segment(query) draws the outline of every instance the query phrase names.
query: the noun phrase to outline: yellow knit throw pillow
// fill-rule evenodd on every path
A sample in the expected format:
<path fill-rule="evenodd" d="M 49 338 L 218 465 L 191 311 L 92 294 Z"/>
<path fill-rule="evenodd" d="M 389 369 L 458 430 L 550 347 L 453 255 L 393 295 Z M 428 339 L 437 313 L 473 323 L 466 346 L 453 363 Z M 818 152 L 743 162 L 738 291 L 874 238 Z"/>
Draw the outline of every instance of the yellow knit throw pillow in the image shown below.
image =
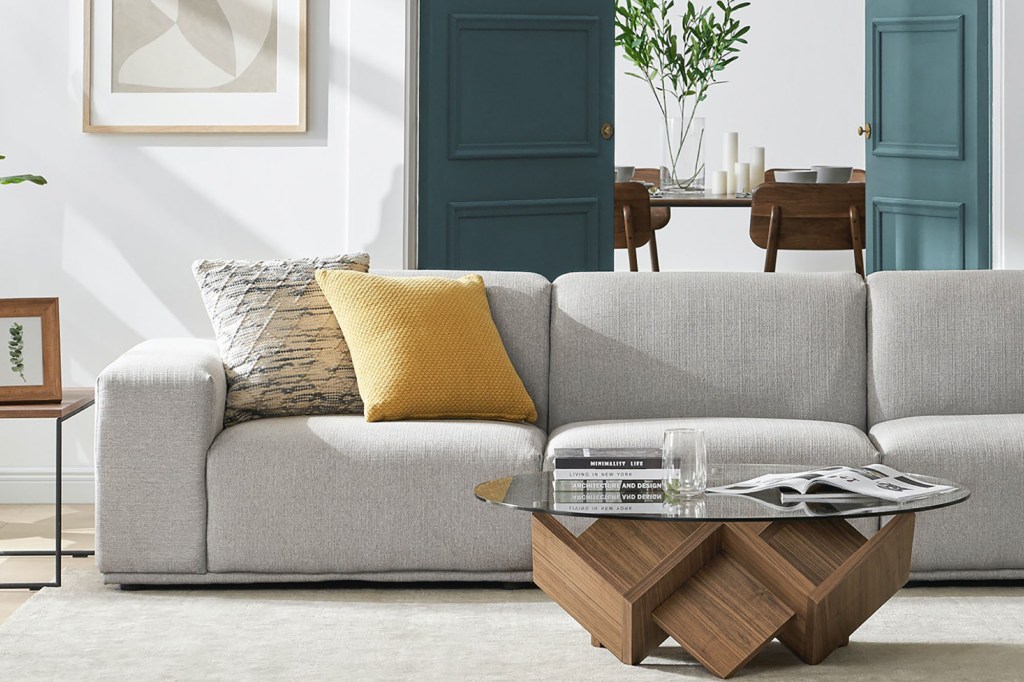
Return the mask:
<path fill-rule="evenodd" d="M 487 419 L 534 422 L 538 416 L 535 407 L 509 358 L 491 316 L 482 277 L 474 274 L 454 280 L 437 277 L 394 278 L 340 270 L 318 270 L 315 277 L 333 310 L 350 351 L 367 422 L 412 419 Z"/>

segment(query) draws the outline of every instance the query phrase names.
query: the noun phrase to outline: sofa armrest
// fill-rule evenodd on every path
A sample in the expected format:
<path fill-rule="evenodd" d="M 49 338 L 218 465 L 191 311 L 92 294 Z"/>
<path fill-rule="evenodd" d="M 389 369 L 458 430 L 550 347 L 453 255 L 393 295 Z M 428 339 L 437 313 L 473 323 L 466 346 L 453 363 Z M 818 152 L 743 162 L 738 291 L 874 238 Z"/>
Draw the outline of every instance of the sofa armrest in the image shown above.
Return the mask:
<path fill-rule="evenodd" d="M 206 463 L 209 446 L 222 430 L 227 380 L 215 342 L 195 339 L 163 339 L 144 342 L 123 355 L 103 371 L 97 381 L 96 421 L 97 565 L 104 573 L 204 573 L 206 569 Z"/>

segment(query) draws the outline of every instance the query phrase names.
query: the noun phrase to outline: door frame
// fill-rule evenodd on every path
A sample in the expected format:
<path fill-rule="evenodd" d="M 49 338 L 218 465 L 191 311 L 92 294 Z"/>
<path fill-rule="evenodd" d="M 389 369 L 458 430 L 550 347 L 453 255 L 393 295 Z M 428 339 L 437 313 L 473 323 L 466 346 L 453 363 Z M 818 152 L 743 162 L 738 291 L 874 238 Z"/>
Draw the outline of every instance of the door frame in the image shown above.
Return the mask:
<path fill-rule="evenodd" d="M 1006 265 L 1006 229 L 1005 154 L 1004 146 L 1005 136 L 1005 20 L 1005 0 L 990 0 L 990 83 L 991 97 L 990 120 L 990 182 L 991 265 L 992 269 L 1004 269 Z"/>
<path fill-rule="evenodd" d="M 417 269 L 418 263 L 419 162 L 419 89 L 420 0 L 406 0 L 406 55 L 405 146 L 404 165 L 405 185 L 404 189 L 403 264 L 404 269 Z"/>
<path fill-rule="evenodd" d="M 990 195 L 991 265 L 992 269 L 1005 269 L 1005 156 L 1003 147 L 1005 136 L 1004 94 L 1005 82 L 1005 0 L 989 0 L 990 4 L 990 127 Z M 420 0 L 406 0 L 406 17 L 405 124 L 403 242 L 403 268 L 416 270 L 418 255 L 419 165 L 419 64 Z"/>

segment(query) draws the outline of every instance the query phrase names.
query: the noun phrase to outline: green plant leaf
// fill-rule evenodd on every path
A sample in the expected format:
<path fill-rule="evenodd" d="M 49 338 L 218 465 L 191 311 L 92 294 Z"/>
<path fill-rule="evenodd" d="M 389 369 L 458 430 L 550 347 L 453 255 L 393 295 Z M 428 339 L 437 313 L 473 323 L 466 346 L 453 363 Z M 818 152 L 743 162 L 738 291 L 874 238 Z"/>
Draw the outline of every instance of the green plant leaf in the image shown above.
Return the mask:
<path fill-rule="evenodd" d="M 25 182 L 32 183 L 38 185 L 43 185 L 47 184 L 47 179 L 37 175 L 25 174 L 27 175 L 21 175 L 0 177 L 0 185 L 19 184 Z"/>
<path fill-rule="evenodd" d="M 8 343 L 10 350 L 10 363 L 12 372 L 19 375 L 23 382 L 27 383 L 24 373 L 24 361 L 23 352 L 24 348 L 23 333 L 23 326 L 15 321 L 10 327 L 9 332 L 11 339 Z"/>

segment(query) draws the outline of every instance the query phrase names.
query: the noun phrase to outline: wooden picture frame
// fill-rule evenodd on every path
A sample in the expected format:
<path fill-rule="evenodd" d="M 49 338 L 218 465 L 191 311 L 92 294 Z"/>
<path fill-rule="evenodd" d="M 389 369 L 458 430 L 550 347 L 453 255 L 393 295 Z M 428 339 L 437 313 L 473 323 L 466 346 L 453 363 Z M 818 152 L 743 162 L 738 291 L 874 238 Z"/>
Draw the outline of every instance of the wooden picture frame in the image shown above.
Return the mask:
<path fill-rule="evenodd" d="M 239 70 L 222 72 L 235 80 L 212 87 L 144 84 L 142 79 L 116 85 L 129 91 L 115 91 L 114 65 L 127 51 L 115 49 L 115 25 L 127 25 L 138 34 L 153 27 L 171 26 L 164 35 L 138 48 L 146 36 L 133 35 L 131 45 L 137 51 L 121 62 L 122 67 L 139 52 L 158 43 L 163 59 L 147 57 L 140 62 L 148 66 L 135 74 L 152 73 L 153 64 L 177 64 L 186 60 L 167 59 L 167 37 L 174 32 L 179 45 L 189 42 L 180 36 L 177 22 L 148 2 L 117 4 L 117 12 L 130 12 L 132 19 L 115 20 L 115 0 L 85 0 L 84 15 L 83 98 L 83 133 L 307 133 L 307 0 L 271 0 L 273 23 L 251 64 L 269 60 L 263 54 L 269 41 L 274 43 L 273 90 L 254 90 L 256 81 L 248 68 L 237 64 L 237 51 L 244 48 L 212 44 L 210 51 Z M 221 31 L 207 31 L 203 35 L 230 35 L 237 45 L 250 45 L 251 41 L 236 41 L 224 10 L 220 9 L 217 17 Z M 215 88 L 240 88 L 219 93 Z M 267 84 L 271 78 L 268 69 L 264 68 Z M 224 0 L 244 4 L 251 0 Z M 183 66 L 177 76 L 190 72 Z M 211 0 L 210 6 L 221 7 L 215 0 Z M 201 66 L 203 55 L 196 49 Z M 216 65 L 209 69 L 216 75 Z"/>
<path fill-rule="evenodd" d="M 3 336 L 3 363 L 0 367 L 0 403 L 58 402 L 62 400 L 59 310 L 58 298 L 23 298 L 19 299 L 0 299 L 0 332 Z"/>

